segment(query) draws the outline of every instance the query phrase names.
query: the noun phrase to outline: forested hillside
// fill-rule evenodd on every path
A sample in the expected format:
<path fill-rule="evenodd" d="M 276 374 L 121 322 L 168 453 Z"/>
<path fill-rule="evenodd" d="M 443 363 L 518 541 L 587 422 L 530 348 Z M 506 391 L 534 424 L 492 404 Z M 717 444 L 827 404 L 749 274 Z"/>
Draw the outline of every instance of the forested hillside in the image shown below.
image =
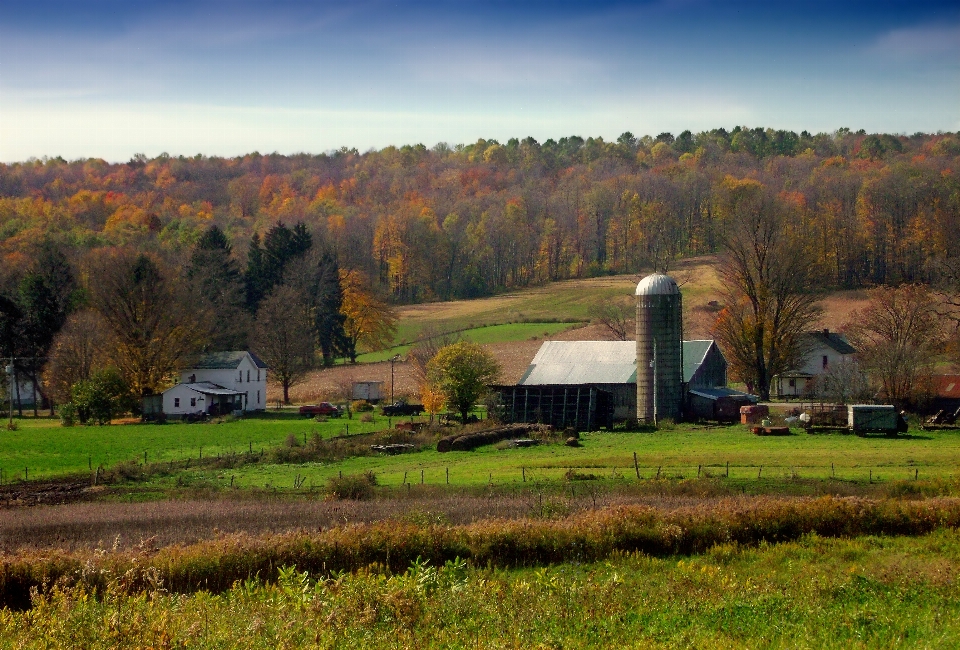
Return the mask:
<path fill-rule="evenodd" d="M 0 165 L 0 242 L 7 284 L 28 263 L 36 244 L 49 239 L 69 252 L 79 267 L 90 249 L 120 245 L 154 253 L 175 267 L 184 265 L 200 235 L 215 223 L 225 232 L 240 265 L 244 268 L 252 237 L 279 222 L 304 222 L 314 238 L 336 254 L 341 269 L 362 271 L 394 301 L 402 303 L 478 296 L 545 281 L 665 267 L 671 259 L 713 252 L 739 190 L 760 183 L 767 201 L 790 216 L 797 245 L 813 252 L 822 286 L 846 288 L 929 280 L 937 273 L 935 262 L 960 255 L 960 138 L 954 134 L 900 136 L 839 131 L 820 135 L 738 127 L 730 131 L 637 138 L 626 132 L 616 142 L 568 137 L 539 143 L 530 138 L 502 143 L 482 140 L 470 145 L 403 146 L 362 153 L 344 149 L 331 154 L 282 156 L 253 153 L 240 158 L 140 156 L 119 165 L 95 159 L 68 162 L 58 158 Z"/>

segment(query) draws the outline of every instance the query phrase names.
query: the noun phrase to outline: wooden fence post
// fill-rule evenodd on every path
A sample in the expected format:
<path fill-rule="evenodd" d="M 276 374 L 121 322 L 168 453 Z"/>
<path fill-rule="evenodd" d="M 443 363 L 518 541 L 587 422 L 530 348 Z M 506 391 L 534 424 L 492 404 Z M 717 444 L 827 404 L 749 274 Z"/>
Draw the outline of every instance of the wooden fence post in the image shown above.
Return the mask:
<path fill-rule="evenodd" d="M 633 458 L 636 476 L 638 480 L 641 478 L 638 464 L 637 453 L 633 451 Z"/>

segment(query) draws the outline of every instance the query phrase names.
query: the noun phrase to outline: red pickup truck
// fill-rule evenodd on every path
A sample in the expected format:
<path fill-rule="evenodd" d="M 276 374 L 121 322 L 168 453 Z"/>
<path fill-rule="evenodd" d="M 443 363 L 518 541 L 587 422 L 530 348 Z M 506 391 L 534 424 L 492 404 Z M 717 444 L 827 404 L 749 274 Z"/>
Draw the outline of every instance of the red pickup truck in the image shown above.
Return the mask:
<path fill-rule="evenodd" d="M 336 406 L 327 402 L 321 402 L 315 405 L 304 405 L 299 408 L 299 414 L 304 416 L 313 417 L 317 416 L 340 417 L 341 413 L 340 409 Z"/>

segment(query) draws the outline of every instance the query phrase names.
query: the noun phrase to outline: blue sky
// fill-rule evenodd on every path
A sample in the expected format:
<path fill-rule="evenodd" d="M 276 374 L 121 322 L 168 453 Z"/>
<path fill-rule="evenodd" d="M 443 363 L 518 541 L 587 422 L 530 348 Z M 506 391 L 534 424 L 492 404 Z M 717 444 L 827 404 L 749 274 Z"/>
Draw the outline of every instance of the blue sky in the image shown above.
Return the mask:
<path fill-rule="evenodd" d="M 885 132 L 960 131 L 960 4 L 943 2 L 713 2 L 694 0 L 635 2 L 350 2 L 77 2 L 36 0 L 0 4 L 0 162 L 55 155 L 125 161 L 134 153 L 232 156 L 250 152 L 317 153 L 345 146 L 364 150 L 389 145 L 473 142 L 478 138 L 601 136 L 610 139 L 628 130 L 638 135 L 744 125 L 830 132 L 842 126 Z"/>

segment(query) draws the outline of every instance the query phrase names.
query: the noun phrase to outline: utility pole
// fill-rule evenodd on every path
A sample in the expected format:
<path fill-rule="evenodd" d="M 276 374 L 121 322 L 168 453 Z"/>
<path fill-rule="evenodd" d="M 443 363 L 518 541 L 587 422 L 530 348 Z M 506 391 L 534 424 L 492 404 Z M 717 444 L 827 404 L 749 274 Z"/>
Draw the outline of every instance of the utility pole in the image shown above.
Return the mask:
<path fill-rule="evenodd" d="M 400 360 L 400 355 L 396 354 L 390 359 L 391 369 L 391 392 L 390 401 L 392 405 L 394 401 L 394 364 Z"/>
<path fill-rule="evenodd" d="M 5 367 L 8 380 L 9 394 L 9 416 L 8 429 L 13 430 L 13 396 L 14 358 L 10 357 L 10 364 Z"/>

